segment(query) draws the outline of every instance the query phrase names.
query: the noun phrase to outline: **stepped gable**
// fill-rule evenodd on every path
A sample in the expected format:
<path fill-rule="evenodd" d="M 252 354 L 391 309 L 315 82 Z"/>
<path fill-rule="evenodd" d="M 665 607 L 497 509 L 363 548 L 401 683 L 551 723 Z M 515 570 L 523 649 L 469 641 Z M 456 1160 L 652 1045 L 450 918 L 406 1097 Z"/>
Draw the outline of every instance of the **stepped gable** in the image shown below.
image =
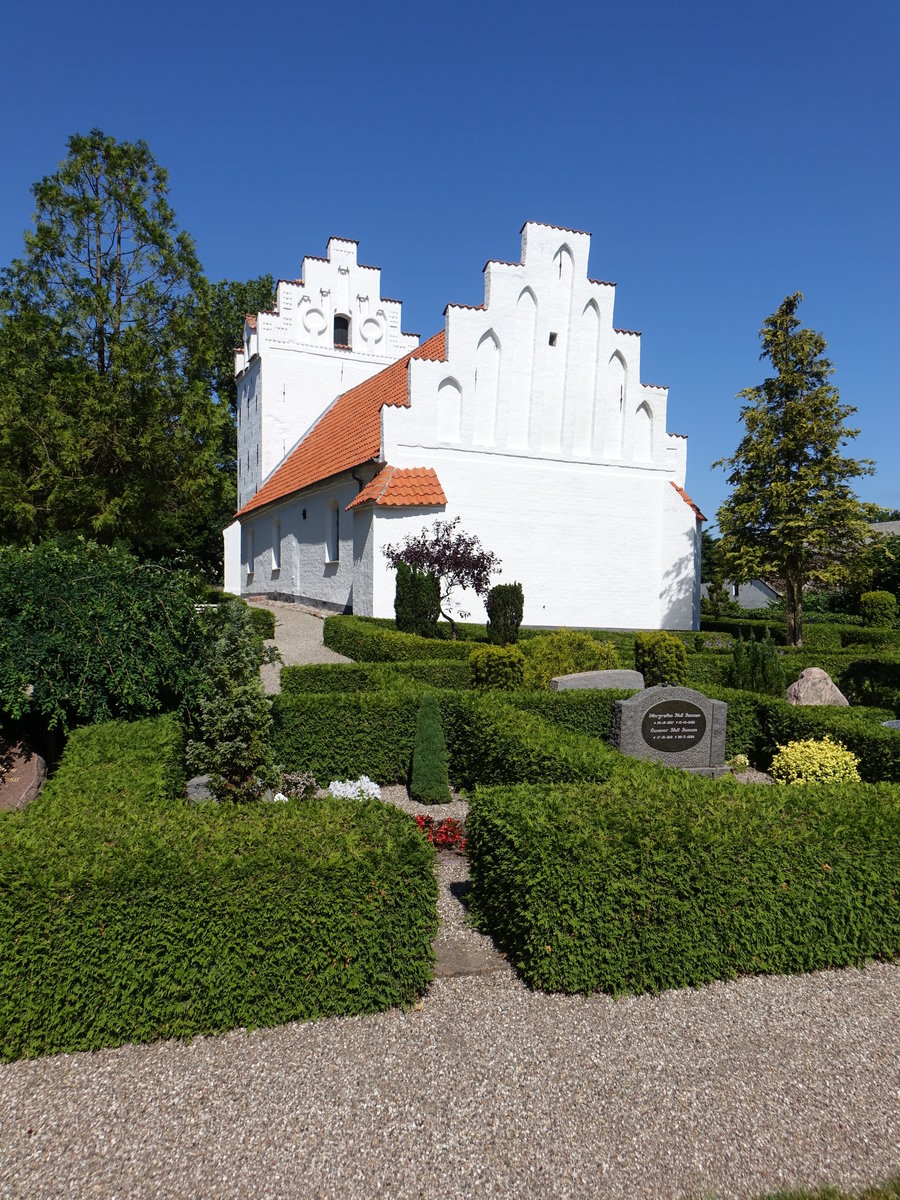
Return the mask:
<path fill-rule="evenodd" d="M 241 516 L 271 504 L 315 483 L 378 458 L 381 451 L 381 410 L 383 406 L 408 407 L 407 370 L 411 359 L 443 360 L 445 351 L 445 333 L 441 331 L 423 344 L 377 374 L 337 398 L 294 450 L 272 474 L 253 497 L 236 515 Z"/>
<path fill-rule="evenodd" d="M 388 464 L 359 494 L 345 509 L 350 510 L 370 501 L 379 506 L 412 507 L 444 506 L 448 502 L 434 468 L 396 468 Z"/>

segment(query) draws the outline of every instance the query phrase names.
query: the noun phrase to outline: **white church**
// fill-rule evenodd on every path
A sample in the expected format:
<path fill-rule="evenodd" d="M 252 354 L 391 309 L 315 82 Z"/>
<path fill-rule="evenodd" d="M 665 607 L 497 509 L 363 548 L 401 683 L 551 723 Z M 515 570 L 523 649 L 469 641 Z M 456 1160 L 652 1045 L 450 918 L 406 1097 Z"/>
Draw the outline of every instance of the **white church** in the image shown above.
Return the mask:
<path fill-rule="evenodd" d="M 326 258 L 305 257 L 301 280 L 279 280 L 275 310 L 247 316 L 235 366 L 238 388 L 238 514 L 225 533 L 225 587 L 232 593 L 305 603 L 336 612 L 392 618 L 396 578 L 383 549 L 453 516 L 503 561 L 498 582 L 522 582 L 525 600 L 524 622 L 533 626 L 695 629 L 699 627 L 701 521 L 705 519 L 685 492 L 686 438 L 667 432 L 667 389 L 640 380 L 640 334 L 613 327 L 614 284 L 588 278 L 589 234 L 529 221 L 522 230 L 520 263 L 489 262 L 484 269 L 484 303 L 477 308 L 450 304 L 444 312 L 444 328 L 425 342 L 401 329 L 401 303 L 381 296 L 380 269 L 358 264 L 356 242 L 330 238 Z M 485 620 L 478 596 L 461 597 L 473 620 Z"/>

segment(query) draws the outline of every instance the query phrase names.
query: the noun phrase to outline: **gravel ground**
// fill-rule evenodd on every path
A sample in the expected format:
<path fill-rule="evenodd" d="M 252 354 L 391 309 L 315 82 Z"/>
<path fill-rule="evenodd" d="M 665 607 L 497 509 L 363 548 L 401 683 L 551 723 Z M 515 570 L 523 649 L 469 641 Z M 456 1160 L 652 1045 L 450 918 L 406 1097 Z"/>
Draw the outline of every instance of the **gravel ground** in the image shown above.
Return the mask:
<path fill-rule="evenodd" d="M 464 926 L 465 860 L 443 853 L 438 861 L 442 939 L 494 958 L 482 973 L 435 979 L 417 1007 L 363 1018 L 335 1018 L 271 1029 L 0 1065 L 0 1196 L 104 1198 L 323 1198 L 606 1197 L 612 1198 L 751 1197 L 780 1188 L 829 1182 L 852 1190 L 900 1171 L 900 965 L 791 977 L 748 978 L 700 989 L 621 999 L 549 996 L 530 992 L 486 940 Z M 465 819 L 465 801 L 425 808 L 387 787 L 383 798 L 410 811 Z M 314 640 L 297 619 L 297 653 L 315 653 Z"/>
<path fill-rule="evenodd" d="M 355 1198 L 544 1197 L 750 1197 L 778 1187 L 827 1181 L 855 1188 L 896 1171 L 900 1162 L 900 968 L 876 964 L 866 969 L 794 977 L 750 978 L 709 987 L 620 1000 L 532 995 L 509 971 L 434 981 L 419 1010 L 284 1026 L 277 1029 L 36 1060 L 0 1067 L 0 1195 L 7 1197 L 314 1197 Z"/>
<path fill-rule="evenodd" d="M 276 619 L 276 638 L 266 644 L 276 646 L 281 655 L 282 661 L 263 665 L 261 672 L 266 694 L 274 694 L 280 691 L 280 671 L 282 665 L 299 665 L 321 662 L 348 662 L 352 660 L 325 647 L 322 641 L 322 622 L 327 613 L 300 605 L 267 600 L 258 606 L 272 610 Z"/>

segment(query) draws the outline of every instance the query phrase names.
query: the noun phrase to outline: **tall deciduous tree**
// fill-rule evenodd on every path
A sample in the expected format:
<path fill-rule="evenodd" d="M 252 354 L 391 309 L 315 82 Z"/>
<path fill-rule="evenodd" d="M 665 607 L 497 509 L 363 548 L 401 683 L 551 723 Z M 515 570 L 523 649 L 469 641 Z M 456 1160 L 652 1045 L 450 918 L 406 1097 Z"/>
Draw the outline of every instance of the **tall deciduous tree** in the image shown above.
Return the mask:
<path fill-rule="evenodd" d="M 452 637 L 456 639 L 456 626 L 453 614 L 454 605 L 453 594 L 456 590 L 470 588 L 483 598 L 488 592 L 492 573 L 499 573 L 501 564 L 495 554 L 483 548 L 478 538 L 459 529 L 460 518 L 449 521 L 436 520 L 431 531 L 424 530 L 417 536 L 409 535 L 401 545 L 385 547 L 383 552 L 394 569 L 402 562 L 412 569 L 432 574 L 438 581 L 440 588 L 440 612 L 451 625 Z M 464 619 L 468 614 L 457 610 L 457 616 Z"/>
<path fill-rule="evenodd" d="M 844 443 L 859 433 L 843 424 L 855 408 L 840 403 L 837 389 L 829 382 L 834 369 L 825 354 L 826 342 L 821 334 L 802 327 L 796 313 L 803 294 L 788 296 L 761 329 L 761 359 L 769 359 L 775 372 L 760 385 L 742 390 L 740 416 L 746 431 L 733 456 L 713 464 L 727 468 L 732 493 L 719 510 L 719 558 L 728 576 L 740 582 L 761 576 L 779 576 L 785 584 L 788 643 L 802 645 L 802 592 L 807 583 L 833 584 L 843 578 L 866 542 L 869 507 L 857 500 L 850 481 L 874 470 L 872 462 L 845 457 L 841 452 Z"/>
<path fill-rule="evenodd" d="M 198 354 L 197 294 L 203 279 L 191 239 L 177 228 L 167 197 L 167 175 L 144 142 L 119 142 L 96 129 L 69 139 L 67 156 L 57 171 L 34 184 L 34 229 L 25 235 L 25 254 L 1 273 L 0 297 L 0 539 L 21 543 L 73 529 L 107 542 L 122 540 L 144 556 L 159 557 L 182 551 L 211 569 L 221 550 L 220 530 L 234 503 L 232 431 L 229 409 L 189 367 Z"/>

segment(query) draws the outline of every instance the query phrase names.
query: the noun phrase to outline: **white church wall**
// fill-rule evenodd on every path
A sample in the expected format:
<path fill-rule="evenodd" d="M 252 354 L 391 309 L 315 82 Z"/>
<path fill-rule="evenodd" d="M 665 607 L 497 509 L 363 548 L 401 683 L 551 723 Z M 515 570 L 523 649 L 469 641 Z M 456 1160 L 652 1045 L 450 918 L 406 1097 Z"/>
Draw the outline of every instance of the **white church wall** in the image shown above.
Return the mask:
<path fill-rule="evenodd" d="M 305 257 L 302 281 L 279 280 L 275 311 L 257 314 L 255 330 L 252 322 L 245 323 L 244 346 L 235 359 L 239 396 L 251 401 L 244 438 L 239 424 L 239 506 L 249 501 L 266 479 L 337 396 L 359 384 L 417 346 L 419 336 L 401 332 L 402 303 L 381 296 L 381 269 L 357 264 L 357 243 L 334 237 L 328 241 L 327 258 Z M 348 346 L 335 345 L 335 316 L 345 317 L 349 323 Z M 265 366 L 264 381 L 261 376 L 260 362 Z"/>
<path fill-rule="evenodd" d="M 523 231 L 521 264 L 489 263 L 485 269 L 485 304 L 480 308 L 448 307 L 446 361 L 411 360 L 409 375 L 410 407 L 383 409 L 383 457 L 395 466 L 434 466 L 448 499 L 447 516 L 461 515 L 463 527 L 504 560 L 504 578 L 524 583 L 527 623 L 653 628 L 671 621 L 692 627 L 693 565 L 683 543 L 695 515 L 669 483 L 684 484 L 686 441 L 666 433 L 668 390 L 640 382 L 640 335 L 613 327 L 614 286 L 587 278 L 589 235 L 528 223 Z M 377 576 L 379 556 L 376 551 L 375 614 L 389 615 Z M 667 492 L 687 515 L 676 516 Z"/>
<path fill-rule="evenodd" d="M 235 520 L 223 530 L 224 555 L 224 578 L 223 582 L 224 590 L 233 595 L 240 595 L 242 582 L 241 557 L 241 523 Z"/>
<path fill-rule="evenodd" d="M 242 594 L 291 599 L 342 611 L 351 607 L 354 573 L 354 517 L 344 509 L 358 493 L 359 484 L 348 475 L 338 477 L 333 486 L 310 490 L 289 501 L 243 517 Z"/>
<path fill-rule="evenodd" d="M 701 526 L 695 512 L 675 489 L 665 483 L 662 498 L 662 526 L 660 576 L 660 623 L 663 628 L 685 630 L 698 629 L 700 618 L 700 580 Z"/>
<path fill-rule="evenodd" d="M 377 510 L 373 607 L 375 616 L 393 616 L 394 576 L 383 555 L 384 546 L 431 527 L 435 519 L 461 518 L 461 528 L 477 537 L 502 560 L 502 572 L 493 582 L 522 582 L 525 600 L 524 622 L 529 625 L 634 628 L 656 628 L 665 623 L 660 594 L 660 563 L 663 555 L 662 488 L 666 488 L 690 516 L 694 515 L 667 482 L 650 472 L 626 478 L 607 466 L 589 467 L 565 462 L 528 462 L 500 456 L 482 457 L 439 452 L 431 459 L 450 502 L 445 513 Z M 470 592 L 462 598 L 474 621 L 487 619 L 480 599 Z M 679 555 L 680 587 L 692 590 L 687 565 Z"/>

